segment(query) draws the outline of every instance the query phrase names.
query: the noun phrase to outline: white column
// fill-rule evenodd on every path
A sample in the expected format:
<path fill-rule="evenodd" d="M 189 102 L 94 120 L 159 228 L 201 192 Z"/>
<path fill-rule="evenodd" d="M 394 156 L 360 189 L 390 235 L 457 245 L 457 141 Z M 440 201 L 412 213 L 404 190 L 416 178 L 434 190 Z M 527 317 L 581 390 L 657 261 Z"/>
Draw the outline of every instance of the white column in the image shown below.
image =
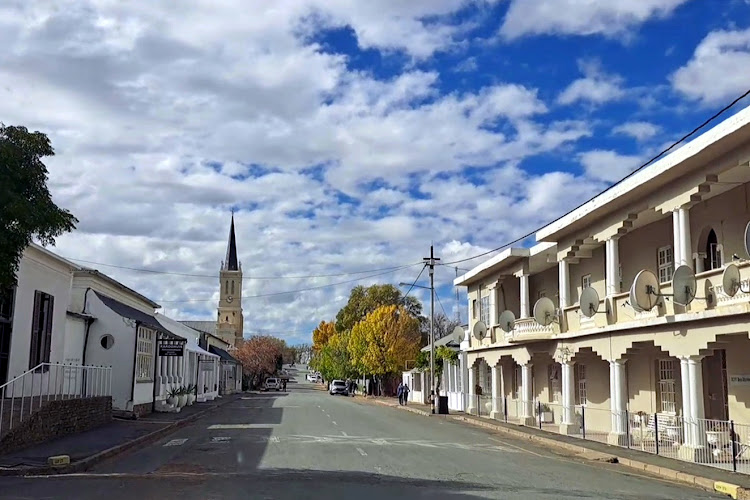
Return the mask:
<path fill-rule="evenodd" d="M 606 265 L 605 269 L 606 281 L 606 295 L 609 296 L 620 292 L 619 285 L 619 243 L 617 239 L 611 238 L 605 242 L 605 255 Z"/>
<path fill-rule="evenodd" d="M 673 217 L 673 255 L 675 267 L 679 266 L 680 256 L 682 255 L 681 244 L 680 219 L 679 210 L 675 209 L 672 213 Z"/>
<path fill-rule="evenodd" d="M 612 360 L 610 363 L 610 398 L 612 418 L 612 426 L 610 435 L 608 440 L 610 444 L 624 444 L 626 429 L 626 415 L 625 413 L 627 405 L 625 362 L 624 360 Z"/>
<path fill-rule="evenodd" d="M 700 252 L 693 254 L 694 268 L 696 274 L 704 272 L 704 256 L 705 255 Z"/>
<path fill-rule="evenodd" d="M 529 290 L 529 277 L 527 274 L 523 274 L 519 277 L 520 283 L 520 317 L 521 319 L 530 317 Z"/>
<path fill-rule="evenodd" d="M 501 397 L 501 366 L 493 365 L 491 368 L 492 390 L 492 408 L 490 416 L 492 418 L 498 418 L 502 416 Z"/>
<path fill-rule="evenodd" d="M 532 382 L 532 363 L 527 363 L 521 366 L 522 370 L 522 417 L 524 420 L 529 419 L 533 420 L 533 405 Z"/>
<path fill-rule="evenodd" d="M 497 306 L 499 302 L 498 298 L 499 288 L 496 284 L 496 286 L 490 290 L 490 316 L 490 324 L 486 327 L 490 328 L 498 323 L 498 315 Z"/>
<path fill-rule="evenodd" d="M 689 446 L 693 444 L 692 428 L 689 424 L 690 417 L 692 413 L 692 405 L 691 398 L 692 392 L 690 386 L 690 371 L 688 362 L 688 358 L 680 358 L 681 378 L 682 408 L 683 424 L 685 444 Z"/>
<path fill-rule="evenodd" d="M 560 308 L 564 308 L 570 305 L 569 299 L 570 295 L 569 265 L 568 261 L 563 259 L 558 262 L 559 280 L 559 304 Z"/>
<path fill-rule="evenodd" d="M 476 400 L 475 387 L 476 383 L 475 378 L 475 371 L 474 367 L 468 367 L 468 398 L 467 413 L 476 413 Z"/>
<path fill-rule="evenodd" d="M 575 401 L 574 374 L 574 365 L 570 362 L 562 362 L 561 365 L 563 409 L 562 424 L 566 425 L 570 425 L 574 424 Z"/>
<path fill-rule="evenodd" d="M 693 439 L 692 443 L 694 447 L 702 447 L 705 436 L 705 429 L 700 420 L 705 419 L 705 414 L 703 392 L 703 379 L 701 357 L 694 356 L 687 359 L 689 378 L 690 402 L 692 425 L 692 435 Z"/>
<path fill-rule="evenodd" d="M 680 248 L 681 252 L 680 257 L 680 265 L 686 265 L 692 267 L 692 252 L 691 237 L 689 215 L 689 208 L 683 208 L 685 207 L 679 209 L 678 213 L 680 236 Z"/>

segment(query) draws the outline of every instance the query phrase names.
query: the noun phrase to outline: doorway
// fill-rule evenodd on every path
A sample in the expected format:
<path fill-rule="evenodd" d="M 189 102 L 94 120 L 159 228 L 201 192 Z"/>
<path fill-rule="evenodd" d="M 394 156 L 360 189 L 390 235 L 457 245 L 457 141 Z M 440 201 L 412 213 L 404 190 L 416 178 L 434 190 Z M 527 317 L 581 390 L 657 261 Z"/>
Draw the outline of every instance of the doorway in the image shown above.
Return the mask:
<path fill-rule="evenodd" d="M 702 365 L 704 388 L 704 396 L 705 418 L 715 420 L 728 420 L 728 399 L 727 382 L 726 351 L 722 349 L 713 350 L 713 354 L 704 358 Z"/>

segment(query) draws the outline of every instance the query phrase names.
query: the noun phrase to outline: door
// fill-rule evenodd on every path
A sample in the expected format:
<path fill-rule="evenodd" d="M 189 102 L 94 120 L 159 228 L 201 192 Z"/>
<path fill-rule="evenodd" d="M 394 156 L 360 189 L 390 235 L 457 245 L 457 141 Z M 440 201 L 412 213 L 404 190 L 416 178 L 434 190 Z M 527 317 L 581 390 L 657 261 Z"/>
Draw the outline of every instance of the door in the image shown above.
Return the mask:
<path fill-rule="evenodd" d="M 0 293 L 0 385 L 4 384 L 7 380 L 9 359 L 11 343 L 11 338 L 13 318 L 15 291 L 15 286 Z"/>
<path fill-rule="evenodd" d="M 702 361 L 702 368 L 704 391 L 704 397 L 705 419 L 728 420 L 728 396 L 727 385 L 726 352 L 724 349 L 716 349 L 711 356 L 705 357 Z"/>

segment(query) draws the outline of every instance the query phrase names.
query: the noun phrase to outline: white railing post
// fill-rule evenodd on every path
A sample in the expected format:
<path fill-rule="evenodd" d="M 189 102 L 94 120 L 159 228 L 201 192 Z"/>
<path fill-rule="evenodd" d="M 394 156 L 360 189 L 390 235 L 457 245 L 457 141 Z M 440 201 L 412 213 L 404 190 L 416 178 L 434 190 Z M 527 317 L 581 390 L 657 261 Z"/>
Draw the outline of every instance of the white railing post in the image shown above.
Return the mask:
<path fill-rule="evenodd" d="M 21 402 L 21 406 L 20 413 L 19 422 L 23 422 L 24 405 L 25 385 L 25 380 L 26 378 L 25 373 L 22 377 L 22 383 Z"/>

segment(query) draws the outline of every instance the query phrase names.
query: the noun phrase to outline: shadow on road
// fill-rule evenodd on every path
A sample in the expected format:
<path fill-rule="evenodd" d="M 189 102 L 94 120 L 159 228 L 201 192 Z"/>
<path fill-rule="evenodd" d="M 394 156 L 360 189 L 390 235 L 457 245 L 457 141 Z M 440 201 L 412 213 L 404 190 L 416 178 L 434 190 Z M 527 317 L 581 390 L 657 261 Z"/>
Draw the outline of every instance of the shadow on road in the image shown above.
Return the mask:
<path fill-rule="evenodd" d="M 285 499 L 314 499 L 355 498 L 359 500 L 388 498 L 393 499 L 445 498 L 464 499 L 488 498 L 502 493 L 480 483 L 401 478 L 365 472 L 305 471 L 286 469 L 259 470 L 245 474 L 192 474 L 188 471 L 145 475 L 123 476 L 114 478 L 78 477 L 64 476 L 40 479 L 8 478 L 3 481 L 0 498 L 29 499 L 53 496 L 57 498 L 96 499 L 104 497 L 108 500 L 131 500 L 135 498 L 179 498 L 183 500 L 212 498 L 231 499 L 264 498 Z"/>

